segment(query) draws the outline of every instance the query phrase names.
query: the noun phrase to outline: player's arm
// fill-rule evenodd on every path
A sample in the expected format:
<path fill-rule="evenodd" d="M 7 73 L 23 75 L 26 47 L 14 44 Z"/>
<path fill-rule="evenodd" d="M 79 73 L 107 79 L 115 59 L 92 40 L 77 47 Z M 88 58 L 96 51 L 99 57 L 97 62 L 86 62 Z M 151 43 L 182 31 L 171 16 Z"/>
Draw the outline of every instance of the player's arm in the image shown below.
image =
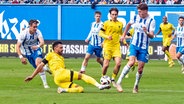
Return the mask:
<path fill-rule="evenodd" d="M 125 39 L 126 35 L 132 24 L 129 22 L 126 26 L 124 31 L 121 37 L 121 38 L 122 43 Z"/>
<path fill-rule="evenodd" d="M 150 29 L 149 33 L 146 27 L 143 27 L 143 31 L 146 33 L 149 38 L 154 38 L 155 25 L 155 21 L 153 20 L 150 25 L 149 31 Z"/>
<path fill-rule="evenodd" d="M 91 29 L 86 39 L 85 40 L 86 43 L 90 43 L 89 42 L 92 36 L 92 26 Z"/>
<path fill-rule="evenodd" d="M 106 28 L 106 24 L 107 26 L 106 21 L 103 26 L 100 30 L 99 32 L 99 36 L 105 39 L 112 40 L 112 35 L 109 35 L 105 34 Z"/>
<path fill-rule="evenodd" d="M 25 81 L 27 82 L 33 79 L 38 73 L 43 71 L 43 68 L 45 64 L 44 60 L 46 59 L 44 59 L 37 67 L 34 72 L 33 72 L 31 76 L 26 77 Z"/>
<path fill-rule="evenodd" d="M 20 48 L 21 48 L 22 41 L 24 40 L 22 36 L 21 38 L 22 35 L 21 34 L 18 38 L 16 45 L 16 51 L 18 55 L 18 56 L 20 59 L 22 64 L 27 64 L 26 57 L 25 59 L 21 52 Z"/>
<path fill-rule="evenodd" d="M 161 27 L 159 27 L 159 29 L 157 33 L 156 32 L 155 37 L 159 34 L 160 34 L 161 30 L 162 32 Z"/>

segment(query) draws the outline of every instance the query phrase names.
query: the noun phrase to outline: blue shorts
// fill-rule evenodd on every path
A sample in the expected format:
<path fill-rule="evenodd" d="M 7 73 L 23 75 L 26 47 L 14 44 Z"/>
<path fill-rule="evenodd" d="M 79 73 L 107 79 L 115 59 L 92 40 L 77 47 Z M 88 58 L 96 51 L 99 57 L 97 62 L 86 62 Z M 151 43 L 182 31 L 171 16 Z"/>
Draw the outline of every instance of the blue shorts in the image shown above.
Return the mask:
<path fill-rule="evenodd" d="M 41 49 L 40 48 L 38 49 L 33 51 L 35 52 L 30 55 L 26 55 L 26 57 L 30 63 L 35 69 L 36 67 L 36 58 L 39 58 L 37 57 L 42 58 L 43 58 Z"/>
<path fill-rule="evenodd" d="M 133 56 L 137 57 L 138 62 L 139 61 L 143 61 L 141 62 L 147 63 L 149 58 L 148 50 L 146 49 L 142 49 L 131 44 L 129 49 L 130 53 L 129 56 Z"/>
<path fill-rule="evenodd" d="M 92 46 L 90 43 L 88 46 L 87 53 L 90 53 L 88 54 L 93 55 L 94 52 L 97 57 L 102 57 L 102 47 L 100 46 Z"/>
<path fill-rule="evenodd" d="M 184 46 L 180 47 L 176 47 L 176 53 L 179 53 L 184 54 Z"/>

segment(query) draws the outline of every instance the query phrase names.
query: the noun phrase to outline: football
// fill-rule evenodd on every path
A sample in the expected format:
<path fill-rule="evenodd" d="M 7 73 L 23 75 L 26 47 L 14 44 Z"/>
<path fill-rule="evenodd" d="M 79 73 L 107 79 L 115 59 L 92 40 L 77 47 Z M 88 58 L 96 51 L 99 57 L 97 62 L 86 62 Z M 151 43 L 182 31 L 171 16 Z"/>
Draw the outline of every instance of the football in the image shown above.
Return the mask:
<path fill-rule="evenodd" d="M 111 78 L 109 76 L 105 75 L 106 76 L 102 76 L 100 79 L 100 83 L 103 85 L 112 83 L 111 82 Z"/>

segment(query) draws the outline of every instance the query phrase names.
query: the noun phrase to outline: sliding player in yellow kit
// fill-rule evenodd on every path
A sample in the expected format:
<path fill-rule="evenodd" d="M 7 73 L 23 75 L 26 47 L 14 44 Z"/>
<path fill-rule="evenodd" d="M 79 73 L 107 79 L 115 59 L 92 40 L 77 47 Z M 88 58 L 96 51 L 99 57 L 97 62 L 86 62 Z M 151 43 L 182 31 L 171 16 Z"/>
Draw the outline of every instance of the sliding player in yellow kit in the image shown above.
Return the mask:
<path fill-rule="evenodd" d="M 37 67 L 35 71 L 33 72 L 31 76 L 29 76 L 24 80 L 27 82 L 31 80 L 40 72 L 41 72 L 44 65 L 48 64 L 48 66 L 53 75 L 55 84 L 58 86 L 58 90 L 57 91 L 58 93 L 69 92 L 76 92 L 80 93 L 83 92 L 83 87 L 78 85 L 78 84 L 73 83 L 73 80 L 82 80 L 86 82 L 87 83 L 91 84 L 95 86 L 101 90 L 105 89 L 109 89 L 110 87 L 110 85 L 102 85 L 98 83 L 95 79 L 85 74 L 82 74 L 76 71 L 74 71 L 66 69 L 64 61 L 64 57 L 62 56 L 63 52 L 63 46 L 61 41 L 57 41 L 52 44 L 53 52 L 48 53 L 42 61 Z"/>

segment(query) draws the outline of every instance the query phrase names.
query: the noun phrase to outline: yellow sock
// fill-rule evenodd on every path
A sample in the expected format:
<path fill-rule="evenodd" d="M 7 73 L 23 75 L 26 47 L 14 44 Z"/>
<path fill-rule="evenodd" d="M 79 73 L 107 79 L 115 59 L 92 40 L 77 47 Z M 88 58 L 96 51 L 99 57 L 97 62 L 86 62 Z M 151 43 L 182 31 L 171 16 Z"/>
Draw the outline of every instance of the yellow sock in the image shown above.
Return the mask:
<path fill-rule="evenodd" d="M 173 60 L 172 59 L 170 54 L 166 49 L 165 53 L 167 56 L 169 60 L 169 62 Z"/>
<path fill-rule="evenodd" d="M 75 88 L 69 88 L 65 90 L 70 93 L 72 92 L 76 92 L 80 93 L 83 92 L 83 87 L 79 86 Z"/>
<path fill-rule="evenodd" d="M 117 75 L 113 73 L 112 74 L 112 79 L 115 79 Z"/>
<path fill-rule="evenodd" d="M 82 78 L 81 79 L 87 83 L 91 84 L 97 87 L 98 87 L 99 83 L 93 78 L 87 75 L 83 74 L 82 73 Z"/>

